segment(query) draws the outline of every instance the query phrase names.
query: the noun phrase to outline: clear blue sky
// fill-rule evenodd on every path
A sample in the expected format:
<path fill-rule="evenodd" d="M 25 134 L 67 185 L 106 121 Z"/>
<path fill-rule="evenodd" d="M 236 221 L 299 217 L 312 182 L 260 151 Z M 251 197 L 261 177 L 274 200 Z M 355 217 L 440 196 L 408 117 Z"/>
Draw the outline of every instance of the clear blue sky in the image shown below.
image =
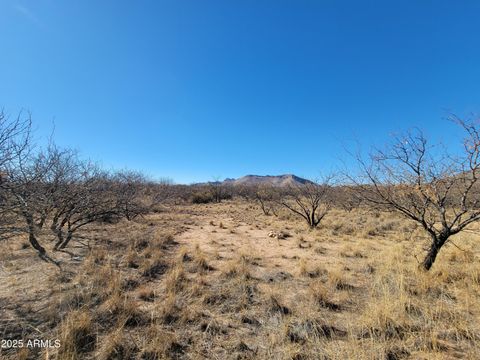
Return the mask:
<path fill-rule="evenodd" d="M 306 177 L 315 177 L 335 166 L 346 142 L 356 137 L 365 145 L 383 142 L 391 132 L 418 125 L 433 137 L 448 142 L 452 126 L 442 118 L 448 109 L 461 115 L 480 111 L 480 1 L 412 1 L 232 0 L 108 1 L 0 0 L 0 106 L 13 115 L 23 108 L 31 110 L 39 138 L 47 135 L 55 122 L 55 138 L 60 145 L 75 147 L 86 157 L 99 160 L 107 167 L 141 169 L 152 176 L 165 177 L 184 183 L 209 180 L 214 176 L 236 177 L 251 173 L 260 174 L 294 173 Z"/>

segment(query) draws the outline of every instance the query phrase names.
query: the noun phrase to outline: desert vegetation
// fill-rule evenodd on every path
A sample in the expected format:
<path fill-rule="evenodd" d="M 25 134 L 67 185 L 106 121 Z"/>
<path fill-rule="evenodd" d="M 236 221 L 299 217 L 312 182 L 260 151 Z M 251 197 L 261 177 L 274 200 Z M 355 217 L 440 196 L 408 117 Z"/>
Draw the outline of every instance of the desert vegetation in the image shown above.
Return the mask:
<path fill-rule="evenodd" d="M 454 119 L 465 132 L 462 152 L 450 153 L 440 147 L 432 147 L 421 132 L 411 132 L 366 156 L 356 155 L 358 171 L 284 187 L 265 184 L 237 185 L 215 181 L 207 184 L 177 185 L 165 180 L 156 182 L 134 171 L 107 171 L 70 149 L 61 149 L 51 141 L 42 149 L 32 139 L 30 118 L 22 114 L 15 118 L 0 115 L 1 224 L 0 261 L 0 335 L 5 341 L 0 350 L 1 359 L 402 359 L 478 359 L 480 335 L 480 296 L 478 183 L 477 178 L 479 140 L 477 122 Z M 52 340 L 52 346 L 25 347 L 18 344 L 35 339 Z"/>
<path fill-rule="evenodd" d="M 377 150 L 370 154 L 368 163 L 359 157 L 358 161 L 361 166 L 362 177 L 355 179 L 351 177 L 362 197 L 372 203 L 397 211 L 420 225 L 431 238 L 431 243 L 422 265 L 427 271 L 431 268 L 441 248 L 448 242 L 452 235 L 459 233 L 472 223 L 480 220 L 478 174 L 480 166 L 480 138 L 477 122 L 452 117 L 452 120 L 464 130 L 463 152 L 452 154 L 438 145 L 430 144 L 425 136 L 418 129 L 397 138 L 384 150 Z"/>

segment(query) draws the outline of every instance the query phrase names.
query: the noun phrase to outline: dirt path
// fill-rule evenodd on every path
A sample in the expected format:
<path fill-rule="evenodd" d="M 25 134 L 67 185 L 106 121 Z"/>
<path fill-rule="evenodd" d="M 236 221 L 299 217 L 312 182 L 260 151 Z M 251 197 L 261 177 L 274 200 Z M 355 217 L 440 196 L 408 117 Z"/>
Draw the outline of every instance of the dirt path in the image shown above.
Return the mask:
<path fill-rule="evenodd" d="M 283 279 L 300 276 L 302 271 L 318 271 L 318 267 L 322 268 L 343 265 L 339 263 L 339 259 L 330 255 L 338 253 L 339 243 L 318 240 L 317 232 L 312 232 L 306 236 L 294 234 L 287 225 L 278 219 L 259 215 L 246 221 L 237 218 L 227 211 L 223 213 L 208 213 L 196 219 L 195 225 L 175 239 L 190 253 L 194 253 L 197 246 L 206 253 L 212 266 L 217 269 L 222 269 L 230 261 L 242 255 L 246 255 L 253 259 L 256 265 L 254 275 L 258 278 L 266 280 L 279 277 Z M 286 234 L 286 238 L 269 237 L 270 232 Z M 302 280 L 297 278 L 297 282 Z"/>

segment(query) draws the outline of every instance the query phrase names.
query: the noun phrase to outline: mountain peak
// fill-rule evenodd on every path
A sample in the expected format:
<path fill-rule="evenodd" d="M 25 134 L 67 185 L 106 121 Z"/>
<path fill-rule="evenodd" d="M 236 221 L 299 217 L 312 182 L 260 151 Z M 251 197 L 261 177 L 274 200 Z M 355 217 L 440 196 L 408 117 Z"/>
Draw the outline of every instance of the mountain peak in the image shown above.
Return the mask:
<path fill-rule="evenodd" d="M 299 177 L 293 174 L 271 175 L 256 175 L 251 174 L 243 176 L 237 179 L 233 179 L 229 178 L 225 179 L 223 183 L 227 183 L 233 185 L 255 185 L 264 184 L 274 186 L 302 185 L 310 182 L 309 180 Z"/>

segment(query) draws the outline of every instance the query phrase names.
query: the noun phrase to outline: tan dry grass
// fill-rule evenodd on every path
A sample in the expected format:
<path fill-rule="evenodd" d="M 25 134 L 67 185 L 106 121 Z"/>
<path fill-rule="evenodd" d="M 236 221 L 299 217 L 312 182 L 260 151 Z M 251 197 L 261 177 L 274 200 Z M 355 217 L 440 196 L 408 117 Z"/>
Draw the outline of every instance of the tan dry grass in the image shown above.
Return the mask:
<path fill-rule="evenodd" d="M 419 359 L 479 358 L 480 279 L 478 237 L 474 232 L 458 235 L 441 253 L 432 271 L 427 273 L 418 270 L 418 263 L 425 237 L 408 222 L 389 213 L 373 212 L 362 209 L 347 213 L 340 210 L 333 210 L 318 230 L 308 230 L 301 221 L 281 210 L 278 217 L 260 215 L 262 211 L 242 202 L 230 202 L 214 205 L 185 205 L 153 215 L 137 223 L 92 226 L 84 235 L 97 238 L 92 249 L 81 247 L 72 249 L 79 261 L 67 254 L 59 254 L 65 264 L 60 271 L 32 258 L 30 250 L 21 248 L 22 239 L 8 244 L 10 256 L 2 255 L 2 274 L 6 280 L 0 285 L 0 300 L 21 303 L 21 313 L 7 305 L 0 310 L 3 319 L 15 319 L 20 326 L 0 323 L 7 336 L 32 336 L 37 330 L 45 337 L 58 336 L 62 341 L 62 349 L 49 351 L 50 359 L 162 359 L 167 358 L 184 359 L 210 358 L 237 359 Z M 1 352 L 2 358 L 38 358 L 46 356 L 46 351 Z M 280 238 L 268 237 L 269 232 L 289 234 Z"/>

